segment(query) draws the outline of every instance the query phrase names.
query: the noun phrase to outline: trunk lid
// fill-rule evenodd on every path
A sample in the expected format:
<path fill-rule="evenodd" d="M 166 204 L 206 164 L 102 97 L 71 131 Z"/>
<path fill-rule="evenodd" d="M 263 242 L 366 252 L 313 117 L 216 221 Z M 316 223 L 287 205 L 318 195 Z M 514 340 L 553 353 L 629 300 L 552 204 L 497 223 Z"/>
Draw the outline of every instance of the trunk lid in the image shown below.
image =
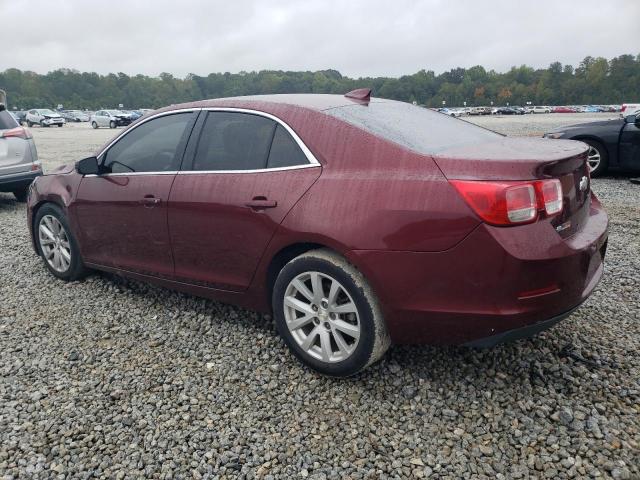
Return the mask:
<path fill-rule="evenodd" d="M 563 194 L 563 209 L 561 213 L 548 219 L 561 237 L 566 238 L 580 229 L 588 217 L 590 201 L 590 178 L 586 160 L 588 148 L 585 143 L 569 140 L 557 140 L 537 138 L 513 138 L 505 137 L 495 141 L 451 148 L 441 152 L 433 158 L 446 177 L 451 180 L 522 181 L 556 178 L 561 181 Z"/>

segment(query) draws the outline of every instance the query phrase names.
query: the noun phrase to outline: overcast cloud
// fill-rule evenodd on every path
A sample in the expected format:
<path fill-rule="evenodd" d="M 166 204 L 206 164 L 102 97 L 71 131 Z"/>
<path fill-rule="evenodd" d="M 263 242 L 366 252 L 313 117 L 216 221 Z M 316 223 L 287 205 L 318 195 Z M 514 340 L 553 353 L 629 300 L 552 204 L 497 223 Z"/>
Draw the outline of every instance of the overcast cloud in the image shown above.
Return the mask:
<path fill-rule="evenodd" d="M 43 73 L 59 68 L 70 68 L 82 71 L 140 73 L 150 75 L 168 72 L 181 77 L 189 73 L 232 72 L 268 69 L 289 70 L 316 70 L 333 68 L 348 76 L 398 76 L 426 69 L 438 73 L 459 66 L 468 67 L 478 64 L 501 72 L 521 63 L 541 68 L 556 60 L 575 65 L 587 55 L 611 57 L 626 53 L 639 54 L 640 0 L 603 1 L 599 0 L 386 0 L 348 1 L 326 0 L 226 0 L 75 1 L 71 0 L 37 1 L 0 0 L 0 71 L 11 67 Z"/>

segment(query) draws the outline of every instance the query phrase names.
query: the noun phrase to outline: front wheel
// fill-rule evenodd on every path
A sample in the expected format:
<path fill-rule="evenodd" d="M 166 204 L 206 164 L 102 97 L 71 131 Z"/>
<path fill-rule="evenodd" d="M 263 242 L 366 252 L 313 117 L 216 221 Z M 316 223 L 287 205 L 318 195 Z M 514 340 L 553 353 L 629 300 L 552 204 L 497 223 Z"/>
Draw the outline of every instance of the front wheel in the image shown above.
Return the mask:
<path fill-rule="evenodd" d="M 23 203 L 27 201 L 28 195 L 29 187 L 23 187 L 23 188 L 16 190 L 12 191 L 15 197 L 18 202 Z"/>
<path fill-rule="evenodd" d="M 109 125 L 111 129 L 115 129 L 116 128 L 116 124 L 115 121 L 110 121 Z"/>
<path fill-rule="evenodd" d="M 63 127 L 64 124 L 58 124 L 58 127 Z"/>
<path fill-rule="evenodd" d="M 39 209 L 34 220 L 34 234 L 39 252 L 48 270 L 56 277 L 66 281 L 74 281 L 86 275 L 87 271 L 82 260 L 77 242 L 70 228 L 65 215 L 59 207 L 53 204 L 46 204 Z"/>
<path fill-rule="evenodd" d="M 275 321 L 279 332 L 294 355 L 306 365 L 323 374 L 340 377 L 353 375 L 380 359 L 391 344 L 385 322 L 376 297 L 363 275 L 343 258 L 337 254 L 328 250 L 321 249 L 311 251 L 296 257 L 284 266 L 275 282 L 272 301 Z"/>
<path fill-rule="evenodd" d="M 94 120 L 91 124 L 91 125 L 93 129 L 97 129 L 98 127 L 97 123 Z"/>
<path fill-rule="evenodd" d="M 33 123 L 30 121 L 28 121 L 26 122 L 28 127 L 30 128 L 33 127 Z"/>
<path fill-rule="evenodd" d="M 587 161 L 591 177 L 596 177 L 604 175 L 608 168 L 608 153 L 605 147 L 600 142 L 589 139 L 581 140 L 589 146 Z"/>

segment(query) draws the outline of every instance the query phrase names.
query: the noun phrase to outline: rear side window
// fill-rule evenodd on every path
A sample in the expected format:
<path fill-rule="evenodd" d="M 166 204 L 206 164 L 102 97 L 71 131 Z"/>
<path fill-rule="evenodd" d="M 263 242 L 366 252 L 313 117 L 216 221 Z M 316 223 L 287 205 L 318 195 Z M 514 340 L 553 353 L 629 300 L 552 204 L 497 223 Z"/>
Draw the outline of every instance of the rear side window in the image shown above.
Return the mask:
<path fill-rule="evenodd" d="M 275 132 L 269 155 L 268 164 L 268 168 L 274 168 L 287 167 L 308 164 L 308 159 L 295 141 L 282 125 L 278 125 Z"/>
<path fill-rule="evenodd" d="M 17 122 L 9 112 L 5 110 L 0 111 L 0 130 L 11 129 L 15 128 L 19 126 Z"/>
<path fill-rule="evenodd" d="M 103 166 L 108 173 L 158 172 L 178 170 L 186 128 L 193 116 L 192 111 L 164 116 L 148 121 L 134 129 L 119 140 L 107 151 L 104 160 Z"/>
<path fill-rule="evenodd" d="M 262 169 L 266 167 L 271 143 L 277 124 L 273 120 L 257 115 L 234 112 L 209 112 L 202 130 L 194 159 L 193 170 L 201 171 L 236 170 L 251 170 Z"/>
<path fill-rule="evenodd" d="M 456 147 L 502 138 L 500 134 L 428 109 L 401 102 L 391 101 L 373 101 L 365 105 L 356 104 L 324 110 L 325 113 L 358 127 L 368 132 L 422 154 L 430 154 L 439 152 L 451 147 Z"/>

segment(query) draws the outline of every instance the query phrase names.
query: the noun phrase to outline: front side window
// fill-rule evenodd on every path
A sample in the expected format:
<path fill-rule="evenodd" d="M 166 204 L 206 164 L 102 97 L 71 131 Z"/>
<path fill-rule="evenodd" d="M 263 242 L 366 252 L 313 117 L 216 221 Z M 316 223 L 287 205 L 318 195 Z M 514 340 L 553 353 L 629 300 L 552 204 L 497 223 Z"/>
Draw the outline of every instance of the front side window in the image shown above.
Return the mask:
<path fill-rule="evenodd" d="M 252 113 L 222 112 L 209 112 L 201 133 L 193 164 L 193 170 L 203 171 L 210 170 L 216 171 L 223 170 L 251 170 L 262 169 L 266 167 L 271 142 L 277 123 L 267 118 Z"/>
<path fill-rule="evenodd" d="M 193 116 L 193 112 L 187 112 L 163 116 L 146 122 L 131 131 L 109 148 L 103 159 L 103 168 L 106 173 L 164 172 L 178 169 L 186 128 Z"/>

